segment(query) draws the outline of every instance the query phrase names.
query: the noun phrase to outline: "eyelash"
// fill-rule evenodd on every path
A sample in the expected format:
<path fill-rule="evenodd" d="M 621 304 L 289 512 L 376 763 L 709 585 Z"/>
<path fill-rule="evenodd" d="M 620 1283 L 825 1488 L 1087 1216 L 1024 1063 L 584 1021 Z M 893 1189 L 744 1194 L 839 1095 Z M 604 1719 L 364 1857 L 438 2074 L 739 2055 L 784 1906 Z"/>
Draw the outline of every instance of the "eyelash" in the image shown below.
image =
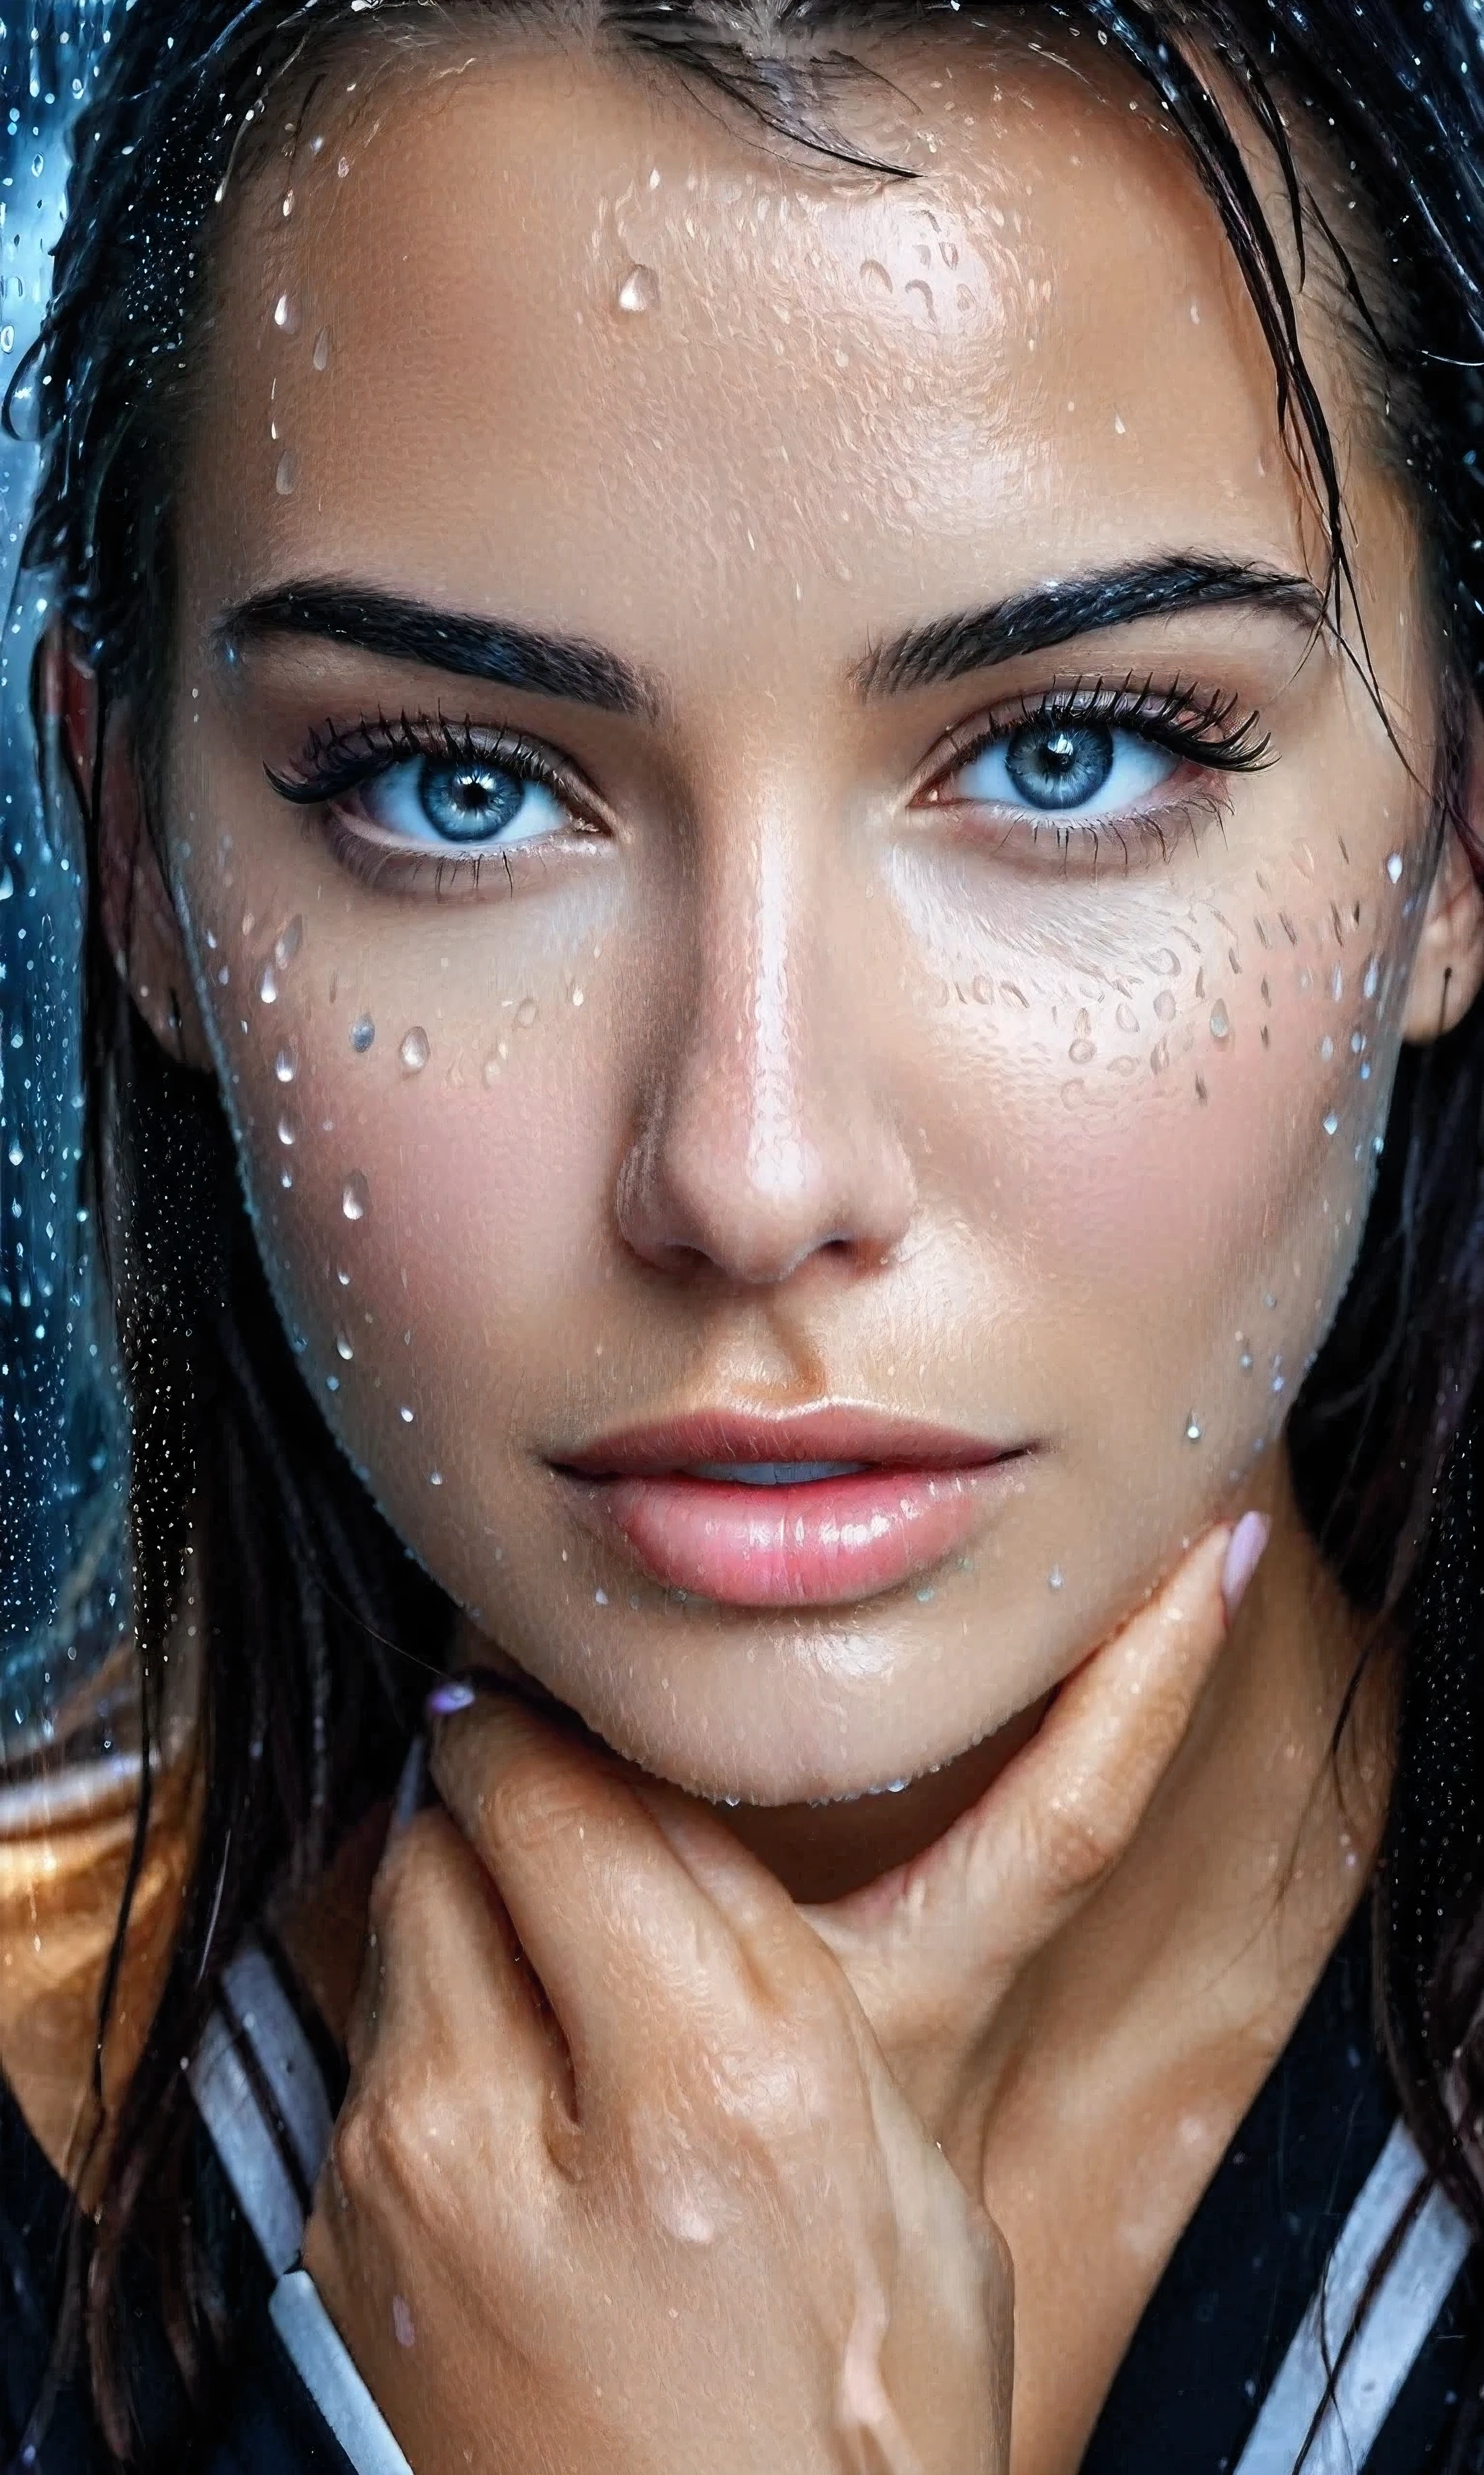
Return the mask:
<path fill-rule="evenodd" d="M 1274 763 L 1270 735 L 1261 731 L 1261 716 L 1255 708 L 1243 710 L 1240 698 L 1203 694 L 1194 681 L 1177 681 L 1165 689 L 1130 675 L 1113 684 L 1100 677 L 1095 680 L 1074 680 L 1037 695 L 1028 695 L 982 725 L 970 724 L 952 733 L 952 754 L 917 795 L 917 801 L 943 806 L 961 804 L 935 796 L 943 782 L 1027 727 L 1093 723 L 1129 729 L 1182 760 L 1209 772 L 1248 774 Z M 1118 840 L 1127 859 L 1126 831 L 1158 843 L 1161 856 L 1169 856 L 1168 821 L 1181 818 L 1179 809 L 1107 816 L 1092 821 L 1061 821 L 1051 812 L 1032 825 L 1033 836 L 1051 828 L 1064 851 L 1075 843 L 1097 857 L 1101 829 Z"/>
<path fill-rule="evenodd" d="M 390 875 L 403 886 L 414 884 L 431 867 L 439 894 L 450 883 L 477 889 L 483 866 L 498 858 L 511 879 L 511 857 L 498 845 L 467 852 L 399 849 L 347 824 L 335 814 L 335 803 L 397 765 L 429 757 L 471 766 L 500 766 L 547 791 L 590 835 L 599 828 L 585 813 L 584 787 L 541 743 L 510 728 L 479 733 L 469 720 L 457 725 L 443 715 L 412 717 L 404 711 L 394 719 L 382 713 L 344 730 L 329 723 L 309 733 L 299 770 L 288 774 L 264 766 L 273 791 L 294 806 L 327 809 L 326 830 L 334 857 L 373 888 Z"/>
<path fill-rule="evenodd" d="M 403 712 L 393 720 L 382 713 L 345 731 L 330 723 L 310 732 L 299 770 L 288 774 L 264 767 L 273 791 L 292 805 L 328 810 L 326 827 L 336 858 L 371 886 L 391 874 L 406 885 L 433 867 L 439 893 L 449 881 L 477 887 L 483 863 L 498 855 L 510 877 L 510 855 L 498 849 L 432 854 L 377 843 L 336 817 L 335 803 L 395 765 L 431 756 L 465 765 L 501 765 L 546 790 L 590 833 L 598 829 L 584 813 L 583 786 L 540 743 L 509 729 L 481 735 L 467 719 L 463 723 Z M 1094 722 L 1127 729 L 1206 772 L 1252 774 L 1275 760 L 1256 709 L 1243 711 L 1238 697 L 1203 696 L 1192 681 L 1158 688 L 1151 677 L 1110 683 L 1099 676 L 1025 697 L 983 724 L 952 733 L 952 753 L 916 796 L 913 804 L 953 806 L 937 796 L 941 785 L 988 750 L 1029 727 Z M 1032 822 L 1033 839 L 1050 829 L 1064 852 L 1075 845 L 1096 860 L 1104 832 L 1112 834 L 1128 857 L 1127 831 L 1158 844 L 1161 856 L 1169 856 L 1169 823 L 1193 820 L 1167 806 L 1144 815 L 1107 816 L 1079 823 L 1059 821 L 1053 812 Z"/>

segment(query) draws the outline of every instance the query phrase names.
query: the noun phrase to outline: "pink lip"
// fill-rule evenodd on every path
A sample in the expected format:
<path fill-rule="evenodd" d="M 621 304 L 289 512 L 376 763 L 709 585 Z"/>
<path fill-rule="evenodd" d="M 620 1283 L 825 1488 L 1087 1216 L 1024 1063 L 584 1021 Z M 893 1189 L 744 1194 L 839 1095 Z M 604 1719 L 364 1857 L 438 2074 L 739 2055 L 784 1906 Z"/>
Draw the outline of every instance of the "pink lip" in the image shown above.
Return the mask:
<path fill-rule="evenodd" d="M 620 1538 L 645 1571 L 665 1584 L 715 1602 L 752 1607 L 844 1604 L 891 1590 L 962 1547 L 1026 1458 L 1027 1447 L 1006 1449 L 953 1432 L 851 1410 L 824 1410 L 786 1419 L 706 1414 L 610 1437 L 557 1464 L 580 1520 L 610 1544 Z M 726 1461 L 858 1461 L 868 1465 L 853 1474 L 769 1488 L 686 1476 L 687 1464 Z"/>

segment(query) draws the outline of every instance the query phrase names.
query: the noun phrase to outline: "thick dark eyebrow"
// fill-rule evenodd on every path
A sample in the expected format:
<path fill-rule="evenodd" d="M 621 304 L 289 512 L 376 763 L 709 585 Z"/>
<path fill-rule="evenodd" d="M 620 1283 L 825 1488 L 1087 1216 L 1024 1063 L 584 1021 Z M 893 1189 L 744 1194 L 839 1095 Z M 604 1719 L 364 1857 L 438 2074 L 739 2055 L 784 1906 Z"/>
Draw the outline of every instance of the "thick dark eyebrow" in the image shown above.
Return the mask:
<path fill-rule="evenodd" d="M 1085 576 L 1037 585 L 978 610 L 954 614 L 921 625 L 871 649 L 856 666 L 852 681 L 867 699 L 949 682 L 972 673 L 1144 618 L 1201 608 L 1243 603 L 1290 615 L 1312 633 L 1325 624 L 1325 599 L 1307 578 L 1252 563 L 1188 554 L 1161 556 Z"/>
<path fill-rule="evenodd" d="M 510 622 L 453 612 L 361 583 L 331 578 L 296 581 L 261 593 L 222 615 L 213 632 L 218 646 L 230 655 L 237 647 L 280 636 L 305 636 L 354 647 L 368 653 L 620 714 L 654 717 L 660 704 L 656 691 L 638 671 L 605 649 L 580 639 L 550 636 Z"/>

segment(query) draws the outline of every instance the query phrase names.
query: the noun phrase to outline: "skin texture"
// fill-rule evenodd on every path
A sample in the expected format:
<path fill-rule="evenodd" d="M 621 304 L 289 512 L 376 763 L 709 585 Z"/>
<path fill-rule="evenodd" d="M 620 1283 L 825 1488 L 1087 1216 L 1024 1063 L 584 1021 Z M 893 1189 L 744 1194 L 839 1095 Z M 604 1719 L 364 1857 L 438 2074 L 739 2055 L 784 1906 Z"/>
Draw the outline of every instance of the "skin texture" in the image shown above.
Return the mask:
<path fill-rule="evenodd" d="M 464 1609 L 467 1654 L 535 1681 L 647 1780 L 703 1801 L 654 1897 L 653 1932 L 723 1844 L 704 1802 L 735 1799 L 728 1892 L 774 1920 L 782 1976 L 735 2027 L 742 2046 L 804 2030 L 844 2156 L 853 2108 L 897 2090 L 856 2191 L 919 2223 L 938 2140 L 1016 2261 L 1015 2465 L 1070 2470 L 1169 2248 L 1362 1888 L 1385 1794 L 1386 1669 L 1378 1660 L 1335 1770 L 1326 1751 L 1359 1639 L 1294 1512 L 1280 1431 L 1352 1262 L 1399 1044 L 1456 1021 L 1480 979 L 1480 901 L 1452 840 L 1438 853 L 1427 796 L 1438 700 L 1413 527 L 1318 278 L 1302 305 L 1305 340 L 1344 443 L 1362 615 L 1389 727 L 1345 649 L 1288 607 L 1187 609 L 896 694 L 862 693 L 862 660 L 904 629 L 1103 566 L 1196 553 L 1302 579 L 1322 573 L 1314 517 L 1276 431 L 1272 372 L 1211 216 L 1166 132 L 1073 62 L 903 53 L 860 122 L 923 176 L 877 187 L 774 161 L 665 87 L 583 57 L 472 46 L 332 81 L 283 163 L 256 176 L 224 219 L 218 302 L 181 499 L 181 623 L 165 776 L 166 885 L 138 828 L 128 715 L 110 716 L 106 780 L 122 962 L 158 1032 L 222 1083 L 265 1257 L 312 1396 L 407 1542 Z M 874 1598 L 783 1610 L 679 1601 L 587 1518 L 552 1469 L 617 1426 L 695 1410 L 773 1411 L 862 1405 L 1017 1448 L 956 1553 Z M 310 2254 L 419 2467 L 508 2464 L 469 2361 L 475 2328 L 519 2349 L 522 2294 L 476 2189 L 450 2219 L 424 2142 L 353 2137 Z M 353 871 L 266 777 L 304 770 L 311 735 L 400 719 L 534 735 L 581 781 L 578 822 L 469 881 Z M 498 2109 L 541 2082 L 540 2040 L 489 2090 L 489 2031 L 514 1997 L 497 1899 L 473 1998 L 429 1976 L 478 1886 L 450 1830 L 423 1825 L 391 1862 L 357 2053 L 357 2086 L 497 2108 L 459 2157 L 499 2152 Z M 1100 679 L 1254 723 L 1270 761 L 1246 774 L 1184 764 L 1111 828 L 1068 843 L 961 793 L 979 726 Z M 611 649 L 646 686 L 633 712 L 601 712 L 290 635 L 223 644 L 222 614 L 300 578 L 344 578 Z M 528 1920 L 465 1766 L 441 1778 L 572 2043 L 580 2031 L 548 1971 L 602 1931 L 637 1845 L 604 1770 L 524 1719 L 520 1777 L 560 1808 Z M 601 2263 L 625 2341 L 655 2337 L 650 2201 L 620 2174 L 568 2262 L 573 2314 Z M 388 2316 L 422 2276 L 418 2346 L 460 2281 L 489 2311 L 460 2323 L 462 2428 L 426 2432 Z M 972 2382 L 1000 2304 L 965 2318 L 977 2218 L 902 2302 L 968 2335 L 953 2359 Z M 705 1966 L 678 1974 L 650 2029 L 692 2090 L 711 2070 Z M 618 2403 L 610 2435 L 551 2464 L 688 2464 L 686 2439 Z M 1256 1506 L 1273 1540 L 1229 1635 L 1216 1581 L 1229 1517 Z M 805 2208 L 778 2242 L 791 2275 L 829 2280 L 839 2228 Z M 963 2466 L 949 2383 L 940 2433 L 905 2390 L 892 2407 L 925 2466 Z M 768 2207 L 758 2197 L 707 2308 L 742 2316 Z M 995 1945 L 996 1887 L 1013 1858 L 1035 1924 Z M 1087 1732 L 1025 1738 L 1075 1670 Z M 620 2004 L 587 2068 L 619 2068 L 640 2024 Z M 840 2331 L 818 2332 L 801 2382 L 832 2396 Z M 574 1862 L 571 1826 L 584 1796 L 605 1855 Z M 788 2464 L 844 2464 L 811 2424 Z M 570 2403 L 558 2366 L 518 2434 Z M 375 1988 L 401 1951 L 412 1992 L 383 2008 Z"/>

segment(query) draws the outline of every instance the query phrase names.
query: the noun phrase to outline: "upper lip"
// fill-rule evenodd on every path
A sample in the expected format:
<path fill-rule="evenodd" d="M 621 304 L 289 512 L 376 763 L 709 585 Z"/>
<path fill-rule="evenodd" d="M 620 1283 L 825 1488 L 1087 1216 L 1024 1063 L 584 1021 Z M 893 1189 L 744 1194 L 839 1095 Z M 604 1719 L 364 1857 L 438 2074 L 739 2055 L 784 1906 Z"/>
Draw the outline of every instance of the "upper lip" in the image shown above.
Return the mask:
<path fill-rule="evenodd" d="M 667 1475 L 701 1462 L 836 1461 L 935 1469 L 981 1466 L 1026 1448 L 993 1441 L 956 1429 L 905 1418 L 864 1407 L 834 1406 L 783 1415 L 715 1409 L 628 1427 L 550 1458 L 557 1468 L 590 1478 Z"/>

